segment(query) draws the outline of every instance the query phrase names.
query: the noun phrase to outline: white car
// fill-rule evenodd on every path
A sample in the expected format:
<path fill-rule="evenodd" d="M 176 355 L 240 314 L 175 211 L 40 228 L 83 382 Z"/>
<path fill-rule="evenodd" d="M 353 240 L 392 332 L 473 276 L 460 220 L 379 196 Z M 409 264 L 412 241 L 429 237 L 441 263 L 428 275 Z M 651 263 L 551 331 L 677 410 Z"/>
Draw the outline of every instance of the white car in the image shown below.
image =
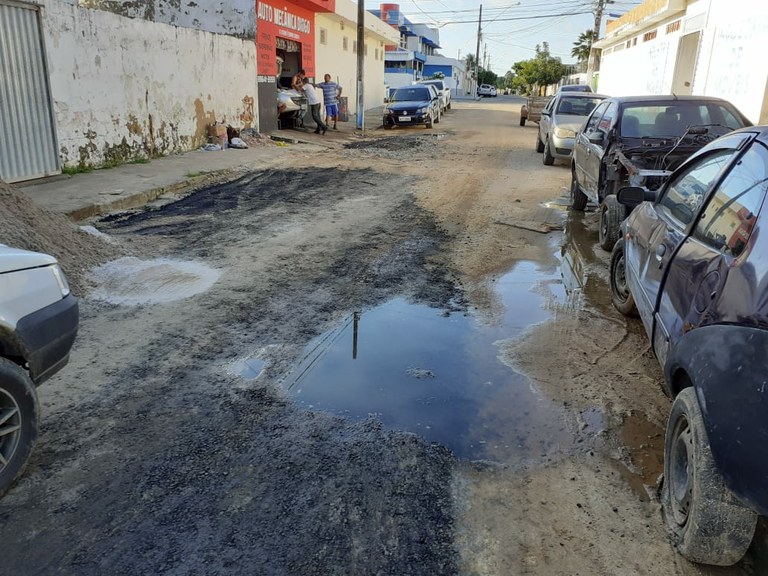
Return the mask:
<path fill-rule="evenodd" d="M 429 79 L 419 81 L 418 84 L 431 85 L 435 87 L 440 94 L 441 102 L 441 108 L 444 113 L 447 110 L 451 109 L 451 89 L 443 79 Z"/>
<path fill-rule="evenodd" d="M 493 97 L 497 96 L 497 90 L 494 86 L 487 84 L 481 84 L 477 90 L 477 95 L 483 97 Z"/>
<path fill-rule="evenodd" d="M 38 385 L 66 365 L 79 324 L 78 301 L 70 292 L 67 282 L 55 258 L 48 255 L 11 248 L 0 244 L 0 497 L 6 492 L 23 472 L 37 438 L 39 413 L 36 390 Z"/>

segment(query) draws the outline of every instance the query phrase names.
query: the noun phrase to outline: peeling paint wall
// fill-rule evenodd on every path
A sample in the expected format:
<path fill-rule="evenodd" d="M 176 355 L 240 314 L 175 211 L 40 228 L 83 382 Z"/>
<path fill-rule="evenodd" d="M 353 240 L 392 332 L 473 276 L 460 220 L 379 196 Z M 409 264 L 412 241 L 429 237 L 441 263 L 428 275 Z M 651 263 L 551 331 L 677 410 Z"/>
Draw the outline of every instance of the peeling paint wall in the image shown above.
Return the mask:
<path fill-rule="evenodd" d="M 126 17 L 143 19 L 185 28 L 190 28 L 220 34 L 225 34 L 247 39 L 255 39 L 255 0 L 67 0 L 71 3 L 87 8 L 102 10 Z"/>
<path fill-rule="evenodd" d="M 196 148 L 207 141 L 207 125 L 215 121 L 226 121 L 237 127 L 256 127 L 255 109 L 256 87 L 255 46 L 253 41 L 120 16 L 106 11 L 82 8 L 65 1 L 47 0 L 42 15 L 60 155 L 63 166 L 95 166 L 169 154 Z"/>

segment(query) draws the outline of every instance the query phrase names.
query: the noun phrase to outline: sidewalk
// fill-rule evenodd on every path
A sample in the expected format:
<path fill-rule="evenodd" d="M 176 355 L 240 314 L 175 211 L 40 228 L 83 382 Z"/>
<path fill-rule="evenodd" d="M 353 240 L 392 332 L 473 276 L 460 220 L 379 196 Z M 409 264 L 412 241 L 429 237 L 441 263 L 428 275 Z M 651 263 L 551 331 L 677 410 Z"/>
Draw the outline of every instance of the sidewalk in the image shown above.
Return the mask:
<path fill-rule="evenodd" d="M 243 150 L 232 149 L 210 152 L 197 150 L 156 159 L 144 164 L 125 164 L 117 167 L 69 176 L 63 175 L 26 183 L 16 183 L 15 187 L 38 204 L 52 211 L 66 214 L 74 220 L 81 220 L 97 215 L 144 205 L 162 196 L 215 179 L 225 179 L 239 171 L 260 169 L 266 165 L 276 165 L 279 159 L 291 151 L 292 146 L 281 146 L 268 143 Z M 361 137 L 355 130 L 355 118 L 350 116 L 350 122 L 339 123 L 339 131 L 329 130 L 325 136 L 314 135 L 312 130 L 280 130 L 270 135 L 276 140 L 295 144 L 336 148 Z M 381 108 L 366 111 L 366 134 L 371 133 L 381 125 Z"/>

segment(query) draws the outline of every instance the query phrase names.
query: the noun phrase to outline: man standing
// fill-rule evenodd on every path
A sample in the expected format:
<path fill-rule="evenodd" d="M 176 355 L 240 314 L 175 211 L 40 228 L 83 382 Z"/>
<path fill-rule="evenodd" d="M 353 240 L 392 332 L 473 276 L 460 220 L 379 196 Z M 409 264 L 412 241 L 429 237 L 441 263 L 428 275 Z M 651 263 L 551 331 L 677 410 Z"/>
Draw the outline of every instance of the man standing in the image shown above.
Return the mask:
<path fill-rule="evenodd" d="M 314 88 L 311 83 L 305 80 L 303 87 L 304 92 L 307 98 L 307 101 L 310 108 L 313 121 L 315 122 L 317 127 L 315 131 L 316 135 L 322 132 L 323 135 L 327 130 L 327 125 L 323 122 L 320 111 L 321 102 L 316 93 Z"/>
<path fill-rule="evenodd" d="M 324 100 L 326 111 L 325 123 L 329 125 L 329 118 L 333 118 L 333 129 L 337 131 L 337 122 L 339 113 L 338 106 L 338 99 L 341 95 L 342 89 L 337 83 L 331 81 L 331 74 L 324 74 L 324 82 L 317 85 L 323 90 Z"/>

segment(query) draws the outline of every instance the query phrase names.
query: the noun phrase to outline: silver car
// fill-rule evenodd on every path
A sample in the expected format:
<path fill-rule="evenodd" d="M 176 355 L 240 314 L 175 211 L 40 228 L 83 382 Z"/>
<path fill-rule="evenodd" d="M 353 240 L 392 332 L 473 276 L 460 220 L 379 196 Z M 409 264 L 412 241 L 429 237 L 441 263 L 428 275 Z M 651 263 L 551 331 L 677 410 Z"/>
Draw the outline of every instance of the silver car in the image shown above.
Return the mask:
<path fill-rule="evenodd" d="M 580 130 L 586 119 L 595 107 L 608 96 L 598 94 L 575 92 L 558 92 L 542 111 L 537 136 L 536 151 L 543 154 L 543 163 L 551 166 L 556 158 L 569 160 L 572 154 L 576 133 Z"/>

